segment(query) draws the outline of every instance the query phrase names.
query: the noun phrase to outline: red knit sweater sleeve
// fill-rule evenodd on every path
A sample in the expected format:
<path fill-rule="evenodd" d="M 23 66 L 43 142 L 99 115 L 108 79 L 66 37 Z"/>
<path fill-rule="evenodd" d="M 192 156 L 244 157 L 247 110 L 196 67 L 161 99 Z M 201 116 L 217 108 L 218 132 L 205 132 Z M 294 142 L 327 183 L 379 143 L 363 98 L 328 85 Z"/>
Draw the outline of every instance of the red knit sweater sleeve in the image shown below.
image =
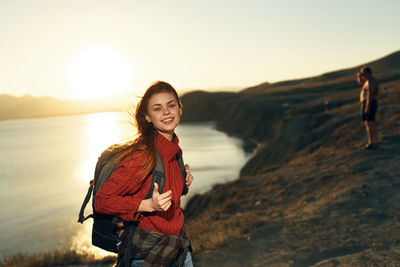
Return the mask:
<path fill-rule="evenodd" d="M 143 161 L 143 156 L 139 156 L 132 160 L 133 156 L 128 159 L 123 161 L 106 181 L 101 189 L 96 193 L 95 200 L 95 210 L 99 213 L 115 215 L 126 221 L 137 221 L 140 214 L 136 211 L 144 197 L 140 190 L 143 186 L 144 182 L 140 183 L 137 182 L 137 175 L 140 170 L 140 166 Z"/>

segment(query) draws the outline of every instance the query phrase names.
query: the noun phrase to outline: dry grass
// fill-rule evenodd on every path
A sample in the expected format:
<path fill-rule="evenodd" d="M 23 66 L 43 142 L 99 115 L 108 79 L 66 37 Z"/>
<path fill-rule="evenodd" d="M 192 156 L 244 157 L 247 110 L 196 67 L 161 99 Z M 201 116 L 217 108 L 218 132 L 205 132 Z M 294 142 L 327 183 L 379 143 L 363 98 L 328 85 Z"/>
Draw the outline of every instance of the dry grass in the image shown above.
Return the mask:
<path fill-rule="evenodd" d="M 37 267 L 70 266 L 93 266 L 104 267 L 108 266 L 111 267 L 116 260 L 116 257 L 110 256 L 101 259 L 91 254 L 84 254 L 78 253 L 73 250 L 68 250 L 64 251 L 59 251 L 40 253 L 32 254 L 20 253 L 12 255 L 5 255 L 4 260 L 0 263 L 0 267 Z"/>
<path fill-rule="evenodd" d="M 186 225 L 189 225 L 189 231 L 193 249 L 194 249 L 195 253 L 200 253 L 208 250 L 212 250 L 221 246 L 227 245 L 231 241 L 241 238 L 249 234 L 249 229 L 252 229 L 262 222 L 262 217 L 256 217 L 252 212 L 242 213 L 238 212 L 237 214 L 230 216 L 222 217 L 217 219 L 215 214 L 209 214 L 201 218 L 197 218 L 193 220 L 188 220 Z"/>

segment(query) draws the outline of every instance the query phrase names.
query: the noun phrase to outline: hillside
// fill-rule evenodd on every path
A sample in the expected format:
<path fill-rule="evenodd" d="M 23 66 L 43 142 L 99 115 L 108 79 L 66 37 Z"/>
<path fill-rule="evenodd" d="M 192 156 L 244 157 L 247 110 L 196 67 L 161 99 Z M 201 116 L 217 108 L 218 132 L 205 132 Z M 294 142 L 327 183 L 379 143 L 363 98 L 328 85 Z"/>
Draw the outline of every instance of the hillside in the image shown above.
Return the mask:
<path fill-rule="evenodd" d="M 380 83 L 381 91 L 377 118 L 379 132 L 380 148 L 370 151 L 360 149 L 366 141 L 366 134 L 359 113 L 359 86 L 354 79 L 359 67 L 337 71 L 310 78 L 256 86 L 237 93 L 209 93 L 198 91 L 183 95 L 184 121 L 216 120 L 219 129 L 257 145 L 252 159 L 244 166 L 238 179 L 230 183 L 217 185 L 208 193 L 194 196 L 186 207 L 185 215 L 195 251 L 195 262 L 200 266 L 339 266 L 392 265 L 400 262 L 400 212 L 398 208 L 400 201 L 400 104 L 400 51 L 369 64 Z M 382 91 L 387 87 L 387 95 Z"/>
<path fill-rule="evenodd" d="M 136 100 L 131 96 L 116 96 L 103 99 L 79 101 L 66 100 L 62 100 L 50 97 L 36 97 L 28 95 L 19 97 L 3 94 L 0 97 L 0 120 L 41 117 L 66 115 L 70 115 L 108 111 L 121 111 L 124 106 L 128 106 L 129 103 L 134 103 Z"/>

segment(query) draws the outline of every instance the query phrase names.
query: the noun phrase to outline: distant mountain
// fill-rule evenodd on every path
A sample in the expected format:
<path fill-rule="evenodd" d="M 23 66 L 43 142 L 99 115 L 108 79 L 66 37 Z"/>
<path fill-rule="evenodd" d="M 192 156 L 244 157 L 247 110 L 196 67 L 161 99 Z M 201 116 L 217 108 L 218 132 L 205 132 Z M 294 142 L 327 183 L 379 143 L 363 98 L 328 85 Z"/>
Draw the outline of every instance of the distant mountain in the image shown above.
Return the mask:
<path fill-rule="evenodd" d="M 382 88 L 386 86 L 391 91 L 397 91 L 400 75 L 400 50 L 380 59 L 351 68 L 327 73 L 314 77 L 284 81 L 275 83 L 265 83 L 236 92 L 217 92 L 193 91 L 182 96 L 184 111 L 182 120 L 186 122 L 195 121 L 205 121 L 209 120 L 218 122 L 217 127 L 224 131 L 246 138 L 254 139 L 263 138 L 274 129 L 270 127 L 280 118 L 281 112 L 286 112 L 288 108 L 297 107 L 303 104 L 308 106 L 311 111 L 314 104 L 315 112 L 323 111 L 326 102 L 331 108 L 351 103 L 357 103 L 360 88 L 356 81 L 356 74 L 362 66 L 367 65 L 371 67 Z M 241 123 L 237 123 L 237 119 L 241 119 Z"/>
<path fill-rule="evenodd" d="M 258 93 L 288 90 L 299 88 L 324 87 L 322 86 L 346 82 L 355 83 L 355 76 L 356 74 L 362 66 L 366 65 L 370 66 L 373 71 L 374 76 L 381 81 L 389 80 L 399 75 L 400 73 L 400 51 L 397 51 L 382 58 L 350 68 L 326 73 L 318 76 L 301 79 L 283 81 L 275 83 L 265 83 L 245 89 L 241 92 L 248 93 Z"/>
<path fill-rule="evenodd" d="M 68 115 L 107 111 L 120 111 L 137 102 L 134 97 L 127 95 L 110 97 L 101 99 L 80 101 L 62 100 L 50 97 L 36 97 L 29 95 L 25 95 L 21 97 L 12 96 L 3 93 L 0 97 L 0 120 L 26 118 L 51 116 Z"/>

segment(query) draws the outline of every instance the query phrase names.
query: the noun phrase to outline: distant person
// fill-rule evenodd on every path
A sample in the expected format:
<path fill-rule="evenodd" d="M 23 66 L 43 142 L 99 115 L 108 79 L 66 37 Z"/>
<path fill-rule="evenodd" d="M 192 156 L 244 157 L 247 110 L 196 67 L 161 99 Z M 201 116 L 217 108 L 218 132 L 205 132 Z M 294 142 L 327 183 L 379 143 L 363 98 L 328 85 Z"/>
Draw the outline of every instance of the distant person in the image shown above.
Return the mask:
<path fill-rule="evenodd" d="M 132 242 L 135 253 L 129 253 L 130 249 L 119 250 L 117 266 L 129 267 L 134 266 L 181 266 L 188 267 L 193 266 L 191 255 L 191 248 L 184 224 L 184 216 L 181 209 L 180 200 L 181 196 L 186 193 L 193 180 L 188 164 L 180 169 L 178 158 L 182 149 L 178 146 L 179 140 L 175 133 L 175 128 L 179 125 L 182 112 L 182 106 L 177 93 L 169 83 L 159 81 L 150 86 L 138 104 L 136 110 L 135 119 L 138 131 L 138 137 L 127 146 L 119 158 L 119 163 L 116 169 L 106 181 L 95 197 L 95 210 L 99 213 L 117 216 L 125 222 L 134 222 L 138 225 L 127 229 L 133 232 L 133 238 L 126 237 L 122 240 L 122 244 L 125 249 L 128 242 Z M 152 184 L 152 172 L 158 161 L 157 151 L 160 155 L 165 174 L 165 179 L 162 192 L 158 192 L 162 185 L 156 183 Z M 121 229 L 125 229 L 127 225 L 120 225 Z M 186 181 L 183 176 L 186 172 Z M 150 194 L 150 198 L 145 197 Z M 125 263 L 129 261 L 129 266 Z"/>
<path fill-rule="evenodd" d="M 360 96 L 361 108 L 361 117 L 364 122 L 367 134 L 368 139 L 368 143 L 363 147 L 366 149 L 372 149 L 377 147 L 377 129 L 375 121 L 375 118 L 378 106 L 378 102 L 377 98 L 379 90 L 379 86 L 377 82 L 373 76 L 371 69 L 367 66 L 363 66 L 357 76 L 357 82 L 362 85 Z"/>
<path fill-rule="evenodd" d="M 384 86 L 383 89 L 383 96 L 386 97 L 388 93 L 388 89 L 387 86 Z"/>
<path fill-rule="evenodd" d="M 325 97 L 324 102 L 325 111 L 328 111 L 329 109 L 329 101 L 327 97 L 326 99 Z"/>

